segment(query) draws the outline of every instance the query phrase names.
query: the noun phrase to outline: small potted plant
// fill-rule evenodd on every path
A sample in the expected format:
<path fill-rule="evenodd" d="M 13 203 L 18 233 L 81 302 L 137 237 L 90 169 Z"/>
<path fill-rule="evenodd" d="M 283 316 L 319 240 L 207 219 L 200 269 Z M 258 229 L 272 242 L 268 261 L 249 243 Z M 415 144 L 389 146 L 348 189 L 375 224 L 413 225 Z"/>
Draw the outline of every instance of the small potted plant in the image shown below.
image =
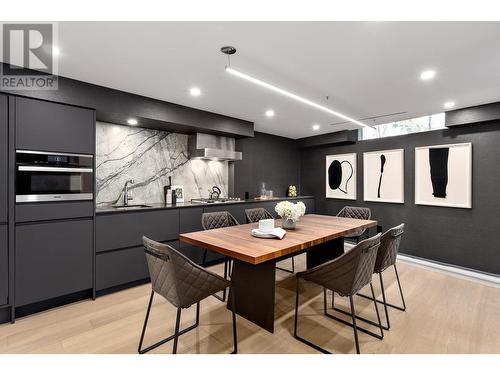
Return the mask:
<path fill-rule="evenodd" d="M 291 202 L 287 201 L 283 201 L 278 203 L 275 207 L 276 212 L 282 219 L 282 229 L 295 229 L 296 223 L 299 220 L 300 216 L 304 216 L 306 208 L 303 202 L 298 202 L 295 204 Z"/>

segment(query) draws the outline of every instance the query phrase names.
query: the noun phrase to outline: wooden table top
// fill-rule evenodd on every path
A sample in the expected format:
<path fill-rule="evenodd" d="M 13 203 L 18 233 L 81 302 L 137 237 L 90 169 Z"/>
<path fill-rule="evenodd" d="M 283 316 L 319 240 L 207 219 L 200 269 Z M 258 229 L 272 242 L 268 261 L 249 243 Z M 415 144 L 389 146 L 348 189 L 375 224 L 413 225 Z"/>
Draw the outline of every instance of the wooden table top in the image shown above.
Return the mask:
<path fill-rule="evenodd" d="M 181 234 L 179 239 L 184 242 L 214 251 L 233 258 L 253 264 L 257 264 L 291 254 L 336 238 L 349 236 L 357 230 L 376 226 L 378 222 L 371 220 L 363 220 L 311 214 L 303 216 L 296 224 L 296 230 L 288 230 L 283 240 L 256 238 L 251 235 L 251 229 L 258 228 L 258 223 L 247 224 L 223 228 Z M 274 226 L 280 226 L 282 221 L 277 219 Z"/>

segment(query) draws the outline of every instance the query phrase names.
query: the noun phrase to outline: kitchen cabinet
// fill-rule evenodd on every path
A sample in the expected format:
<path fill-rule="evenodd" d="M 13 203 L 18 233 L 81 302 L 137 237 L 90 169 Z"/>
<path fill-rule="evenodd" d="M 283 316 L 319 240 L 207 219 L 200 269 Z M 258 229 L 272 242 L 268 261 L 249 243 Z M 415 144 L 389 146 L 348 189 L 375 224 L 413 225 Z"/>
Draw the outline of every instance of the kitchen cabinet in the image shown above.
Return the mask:
<path fill-rule="evenodd" d="M 15 274 L 15 306 L 21 306 L 81 291 L 92 289 L 93 237 L 93 221 L 89 219 L 38 223 L 17 225 L 15 229 L 15 253 L 16 257 Z"/>
<path fill-rule="evenodd" d="M 51 151 L 90 154 L 94 154 L 95 144 L 95 124 L 94 111 L 90 109 L 19 97 L 15 99 L 15 125 L 16 149 Z"/>
<path fill-rule="evenodd" d="M 8 244 L 7 229 L 7 225 L 0 225 L 0 306 L 4 305 L 8 303 Z"/>
<path fill-rule="evenodd" d="M 185 233 L 204 230 L 203 229 L 201 222 L 203 211 L 203 207 L 195 207 L 191 208 L 180 209 L 180 233 Z M 204 249 L 180 241 L 179 246 L 179 250 L 186 256 L 196 263 L 201 264 L 203 260 Z M 217 254 L 212 252 L 208 252 L 206 261 L 208 262 L 224 258 Z"/>
<path fill-rule="evenodd" d="M 169 209 L 167 210 L 149 210 L 138 212 L 126 212 L 98 215 L 96 219 L 96 251 L 98 252 L 130 247 L 142 246 L 142 236 L 146 236 L 158 242 L 165 242 L 171 240 L 177 240 L 179 233 L 179 209 Z"/>
<path fill-rule="evenodd" d="M 0 95 L 0 223 L 5 223 L 8 219 L 8 143 L 8 97 L 5 95 Z"/>
<path fill-rule="evenodd" d="M 49 220 L 56 220 L 74 218 L 78 218 L 93 217 L 94 211 L 94 205 L 93 201 L 72 201 L 66 202 L 42 202 L 17 204 L 15 208 L 15 220 L 17 223 Z"/>

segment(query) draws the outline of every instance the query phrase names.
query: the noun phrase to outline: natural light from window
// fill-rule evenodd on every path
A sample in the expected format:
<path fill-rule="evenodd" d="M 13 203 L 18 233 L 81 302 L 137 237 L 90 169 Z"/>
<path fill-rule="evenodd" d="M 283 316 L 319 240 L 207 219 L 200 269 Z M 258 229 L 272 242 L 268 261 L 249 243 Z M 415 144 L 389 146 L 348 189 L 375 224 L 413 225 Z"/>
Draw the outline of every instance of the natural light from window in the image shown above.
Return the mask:
<path fill-rule="evenodd" d="M 398 121 L 384 124 L 376 125 L 375 128 L 363 128 L 359 130 L 359 140 L 367 140 L 387 137 L 434 130 L 445 128 L 445 113 L 440 113 L 421 117 Z"/>

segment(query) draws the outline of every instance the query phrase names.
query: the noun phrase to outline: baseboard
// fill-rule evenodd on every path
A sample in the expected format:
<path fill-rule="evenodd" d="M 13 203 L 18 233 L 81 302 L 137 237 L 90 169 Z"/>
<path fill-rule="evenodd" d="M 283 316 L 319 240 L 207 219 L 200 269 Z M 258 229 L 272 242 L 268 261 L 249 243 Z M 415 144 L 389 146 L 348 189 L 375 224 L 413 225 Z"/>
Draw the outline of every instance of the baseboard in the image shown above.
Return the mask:
<path fill-rule="evenodd" d="M 490 286 L 500 288 L 500 276 L 457 266 L 455 266 L 438 262 L 403 254 L 397 254 L 398 261 L 413 264 L 427 269 L 444 273 L 464 279 L 481 283 Z"/>
<path fill-rule="evenodd" d="M 455 266 L 434 261 L 405 254 L 398 254 L 398 260 L 403 262 L 412 264 L 429 270 L 441 272 L 453 276 L 484 284 L 490 286 L 500 288 L 500 276 L 498 275 L 487 273 L 458 266 Z M 345 242 L 345 250 L 350 250 L 355 244 Z"/>

